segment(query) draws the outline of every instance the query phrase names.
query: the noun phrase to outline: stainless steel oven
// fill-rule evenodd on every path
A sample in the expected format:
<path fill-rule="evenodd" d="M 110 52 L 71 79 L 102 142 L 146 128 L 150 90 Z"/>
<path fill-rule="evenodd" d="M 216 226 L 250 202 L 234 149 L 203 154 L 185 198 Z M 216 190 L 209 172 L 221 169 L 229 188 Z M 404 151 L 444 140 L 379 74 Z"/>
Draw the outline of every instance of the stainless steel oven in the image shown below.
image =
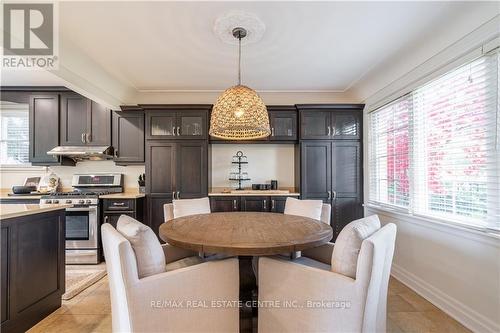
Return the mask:
<path fill-rule="evenodd" d="M 93 174 L 79 174 L 73 176 L 72 185 L 75 191 L 57 193 L 47 196 L 43 196 L 39 203 L 44 204 L 70 204 L 73 206 L 66 209 L 66 264 L 94 264 L 99 263 L 101 258 L 100 232 L 100 216 L 99 195 L 109 193 L 123 192 L 123 174 L 107 173 L 95 173 Z"/>
<path fill-rule="evenodd" d="M 66 263 L 98 263 L 99 261 L 98 244 L 99 246 L 98 232 L 99 210 L 97 205 L 93 206 L 78 206 L 66 209 Z"/>

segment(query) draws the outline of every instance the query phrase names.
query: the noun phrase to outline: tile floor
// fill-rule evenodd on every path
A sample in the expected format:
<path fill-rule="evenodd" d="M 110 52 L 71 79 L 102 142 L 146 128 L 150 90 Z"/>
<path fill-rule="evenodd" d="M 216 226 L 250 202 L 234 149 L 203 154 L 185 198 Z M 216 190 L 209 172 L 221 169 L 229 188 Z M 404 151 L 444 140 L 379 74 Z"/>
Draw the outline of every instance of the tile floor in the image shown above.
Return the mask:
<path fill-rule="evenodd" d="M 41 332 L 111 332 L 111 308 L 109 296 L 109 289 L 107 276 L 69 301 L 63 301 L 62 307 L 57 310 L 31 329 L 28 333 Z M 470 331 L 400 282 L 392 277 L 389 286 L 387 332 L 396 333 L 423 332 L 436 333 L 458 333 Z"/>

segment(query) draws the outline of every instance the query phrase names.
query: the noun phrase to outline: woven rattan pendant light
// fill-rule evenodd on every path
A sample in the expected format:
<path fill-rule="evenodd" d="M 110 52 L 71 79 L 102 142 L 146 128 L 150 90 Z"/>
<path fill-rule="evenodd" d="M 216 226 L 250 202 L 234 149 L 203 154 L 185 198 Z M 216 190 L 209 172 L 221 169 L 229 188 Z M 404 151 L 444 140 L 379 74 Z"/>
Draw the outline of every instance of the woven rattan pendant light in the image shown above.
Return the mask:
<path fill-rule="evenodd" d="M 229 140 L 249 140 L 263 138 L 270 135 L 270 128 L 267 110 L 265 105 L 257 93 L 250 88 L 241 84 L 241 39 L 245 37 L 247 33 L 244 28 L 234 28 L 232 32 L 233 36 L 239 40 L 238 85 L 229 88 L 222 93 L 218 98 L 212 110 L 209 134 L 214 137 Z"/>

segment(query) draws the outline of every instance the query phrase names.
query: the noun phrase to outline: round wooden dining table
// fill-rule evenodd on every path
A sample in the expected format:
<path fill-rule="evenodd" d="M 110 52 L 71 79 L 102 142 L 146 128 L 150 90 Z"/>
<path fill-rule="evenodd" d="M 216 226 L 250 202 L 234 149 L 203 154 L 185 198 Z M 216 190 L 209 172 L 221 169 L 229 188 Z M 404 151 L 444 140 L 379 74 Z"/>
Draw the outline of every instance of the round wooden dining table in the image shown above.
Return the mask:
<path fill-rule="evenodd" d="M 275 213 L 253 212 L 224 212 L 186 216 L 174 219 L 162 224 L 159 229 L 160 238 L 171 245 L 207 254 L 223 254 L 239 257 L 240 301 L 244 306 L 240 308 L 240 332 L 255 332 L 254 324 L 258 309 L 254 303 L 257 299 L 256 269 L 252 266 L 252 257 L 259 256 L 290 253 L 293 259 L 296 252 L 322 245 L 332 239 L 333 232 L 330 226 L 320 221 L 304 217 Z"/>
<path fill-rule="evenodd" d="M 270 255 L 300 251 L 319 246 L 331 240 L 333 235 L 332 227 L 320 221 L 305 217 L 275 213 L 255 212 L 224 212 L 186 216 L 171 220 L 161 225 L 159 229 L 160 238 L 171 245 L 204 253 L 217 253 L 242 256 L 255 256 Z"/>

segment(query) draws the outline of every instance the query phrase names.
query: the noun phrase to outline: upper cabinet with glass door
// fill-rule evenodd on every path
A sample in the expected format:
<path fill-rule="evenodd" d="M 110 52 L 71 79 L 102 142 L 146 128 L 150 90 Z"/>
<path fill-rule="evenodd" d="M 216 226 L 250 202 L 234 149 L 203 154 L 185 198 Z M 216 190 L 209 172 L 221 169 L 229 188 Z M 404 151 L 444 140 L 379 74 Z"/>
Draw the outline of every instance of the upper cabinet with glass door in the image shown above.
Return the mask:
<path fill-rule="evenodd" d="M 293 141 L 297 140 L 297 114 L 296 110 L 294 106 L 269 106 L 268 108 L 269 118 L 271 130 L 271 134 L 269 137 L 269 141 Z"/>
<path fill-rule="evenodd" d="M 363 105 L 353 104 L 355 105 L 298 105 L 300 121 L 300 139 L 317 139 L 321 140 L 338 139 L 346 139 L 359 140 L 361 137 L 362 115 Z"/>
<path fill-rule="evenodd" d="M 186 106 L 175 108 L 169 106 L 169 109 L 158 109 L 150 110 L 147 106 L 143 106 L 146 111 L 146 139 L 206 139 L 208 132 L 208 115 L 209 107 L 189 108 Z"/>

